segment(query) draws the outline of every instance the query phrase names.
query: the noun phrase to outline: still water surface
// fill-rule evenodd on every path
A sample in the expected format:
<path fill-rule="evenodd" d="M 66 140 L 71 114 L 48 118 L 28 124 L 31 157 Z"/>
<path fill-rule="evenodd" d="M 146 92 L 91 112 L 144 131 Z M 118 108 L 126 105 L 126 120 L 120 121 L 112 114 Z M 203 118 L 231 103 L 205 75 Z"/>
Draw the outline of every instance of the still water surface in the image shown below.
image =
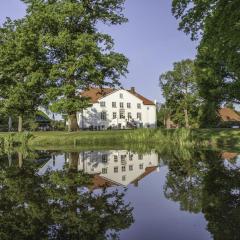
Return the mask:
<path fill-rule="evenodd" d="M 218 151 L 207 151 L 179 150 L 175 149 L 166 151 L 151 150 L 146 152 L 125 150 L 100 150 L 62 153 L 64 152 L 46 151 L 3 153 L 0 157 L 0 239 L 127 239 L 156 239 L 185 240 L 190 239 L 201 240 L 210 239 L 229 240 L 240 239 L 240 157 L 237 153 Z"/>

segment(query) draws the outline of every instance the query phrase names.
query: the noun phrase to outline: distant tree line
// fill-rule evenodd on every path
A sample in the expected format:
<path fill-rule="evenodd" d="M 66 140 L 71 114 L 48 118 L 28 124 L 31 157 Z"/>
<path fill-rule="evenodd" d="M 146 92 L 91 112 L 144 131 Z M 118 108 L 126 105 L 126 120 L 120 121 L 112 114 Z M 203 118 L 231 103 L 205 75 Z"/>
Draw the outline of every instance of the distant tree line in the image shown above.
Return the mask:
<path fill-rule="evenodd" d="M 97 30 L 97 24 L 103 24 L 114 25 L 121 24 L 127 21 L 122 12 L 125 0 L 105 0 L 99 1 L 77 0 L 22 0 L 27 6 L 27 15 L 22 19 L 14 21 L 8 18 L 0 29 L 0 114 L 10 116 L 18 116 L 18 131 L 22 132 L 24 119 L 35 113 L 40 106 L 48 106 L 52 111 L 67 115 L 68 121 L 69 131 L 77 131 L 78 127 L 76 113 L 89 105 L 89 100 L 80 96 L 80 91 L 88 88 L 94 86 L 102 87 L 120 85 L 119 78 L 127 73 L 128 59 L 123 55 L 113 51 L 114 41 L 110 36 Z"/>
<path fill-rule="evenodd" d="M 168 116 L 171 111 L 174 120 L 180 125 L 188 127 L 197 125 L 203 127 L 215 126 L 218 121 L 217 111 L 223 103 L 231 104 L 240 102 L 240 27 L 239 0 L 225 1 L 227 0 L 208 0 L 204 1 L 182 0 L 172 0 L 172 13 L 180 21 L 179 25 L 179 29 L 190 35 L 192 40 L 200 40 L 195 61 L 185 60 L 174 64 L 174 70 L 161 75 L 160 82 L 166 102 L 165 111 L 168 109 Z"/>

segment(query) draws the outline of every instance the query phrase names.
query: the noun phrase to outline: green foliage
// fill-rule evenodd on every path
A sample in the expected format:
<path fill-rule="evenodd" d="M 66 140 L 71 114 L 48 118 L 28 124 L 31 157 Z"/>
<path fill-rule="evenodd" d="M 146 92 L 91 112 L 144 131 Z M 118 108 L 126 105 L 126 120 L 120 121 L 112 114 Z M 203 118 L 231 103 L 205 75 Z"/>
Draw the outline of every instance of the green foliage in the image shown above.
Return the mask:
<path fill-rule="evenodd" d="M 239 102 L 240 98 L 239 91 L 239 83 L 240 72 L 239 67 L 240 57 L 239 53 L 240 41 L 240 29 L 239 0 L 228 1 L 222 0 L 208 0 L 204 1 L 180 0 L 173 0 L 172 5 L 172 9 L 174 16 L 180 20 L 179 28 L 188 34 L 191 34 L 191 39 L 197 39 L 200 35 L 201 39 L 200 44 L 198 48 L 198 52 L 196 66 L 199 67 L 198 76 L 200 95 L 208 102 L 215 102 L 215 106 L 219 105 L 224 101 Z"/>
<path fill-rule="evenodd" d="M 157 126 L 160 127 L 166 127 L 166 122 L 171 115 L 171 109 L 166 107 L 166 106 L 164 103 L 157 112 Z"/>
<path fill-rule="evenodd" d="M 47 92 L 47 98 L 50 103 L 50 107 L 52 111 L 72 115 L 84 108 L 89 107 L 89 99 L 80 96 L 80 91 L 93 86 L 114 86 L 119 84 L 120 76 L 124 75 L 127 71 L 128 60 L 122 55 L 113 51 L 114 43 L 110 36 L 97 31 L 96 25 L 100 22 L 106 24 L 120 24 L 127 21 L 122 14 L 124 0 L 113 1 L 105 0 L 100 2 L 96 1 L 71 1 L 67 0 L 57 1 L 40 1 L 32 0 L 30 1 L 24 1 L 27 5 L 27 23 L 40 29 L 41 37 L 41 44 L 46 50 L 46 54 L 51 65 L 50 73 L 48 77 L 50 85 Z"/>
<path fill-rule="evenodd" d="M 201 107 L 200 112 L 200 127 L 205 128 L 216 128 L 219 124 L 220 122 L 220 118 L 218 112 L 217 112 L 220 107 L 219 104 L 218 104 L 215 102 L 204 101 L 204 102 Z"/>
<path fill-rule="evenodd" d="M 188 59 L 180 62 L 174 63 L 174 67 L 173 70 L 162 74 L 160 77 L 160 85 L 166 102 L 165 104 L 167 108 L 171 110 L 171 118 L 173 122 L 177 123 L 181 126 L 185 126 L 189 125 L 195 128 L 198 124 L 198 119 L 199 109 L 201 101 L 198 92 L 195 69 L 193 60 Z"/>
<path fill-rule="evenodd" d="M 25 19 L 17 21 L 12 21 L 8 19 L 0 30 L 0 53 L 1 57 L 0 62 L 0 99 L 1 97 L 0 106 L 0 113 L 4 113 L 8 115 L 26 116 L 35 112 L 37 108 L 42 102 L 44 92 L 46 84 L 47 68 L 45 50 L 38 45 L 39 39 L 38 31 L 26 23 Z"/>
<path fill-rule="evenodd" d="M 57 131 L 63 131 L 67 130 L 66 125 L 66 123 L 65 122 L 61 120 L 62 121 L 58 121 L 54 120 L 56 121 L 51 121 L 51 125 L 54 130 Z"/>
<path fill-rule="evenodd" d="M 9 18 L 0 30 L 0 53 L 1 57 L 0 62 L 0 96 L 1 100 L 0 105 L 0 112 L 4 112 L 8 114 L 14 114 L 21 117 L 35 113 L 40 105 L 50 105 L 51 110 L 55 112 L 68 114 L 70 122 L 70 124 L 76 124 L 76 112 L 89 106 L 89 99 L 80 96 L 80 92 L 92 86 L 101 86 L 99 87 L 120 85 L 119 80 L 121 76 L 127 73 L 128 59 L 123 55 L 113 51 L 114 45 L 113 39 L 109 36 L 97 31 L 97 24 L 101 23 L 106 24 L 122 24 L 128 20 L 122 15 L 124 0 L 82 1 L 71 1 L 67 0 L 55 1 L 23 0 L 27 5 L 27 15 L 24 19 L 17 21 L 11 21 Z M 73 129 L 77 129 L 77 126 L 69 126 Z"/>

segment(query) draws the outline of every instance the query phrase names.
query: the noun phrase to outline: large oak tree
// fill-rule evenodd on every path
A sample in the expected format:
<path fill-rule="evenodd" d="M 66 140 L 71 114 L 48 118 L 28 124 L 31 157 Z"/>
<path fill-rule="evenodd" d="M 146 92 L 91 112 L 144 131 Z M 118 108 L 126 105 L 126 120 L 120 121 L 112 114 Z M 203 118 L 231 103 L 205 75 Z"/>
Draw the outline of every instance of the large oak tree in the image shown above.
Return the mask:
<path fill-rule="evenodd" d="M 97 28 L 98 24 L 107 24 L 111 25 L 122 24 L 128 20 L 122 15 L 124 0 L 103 0 L 99 1 L 93 0 L 23 0 L 27 5 L 27 21 L 30 26 L 35 26 L 36 31 L 40 32 L 41 36 L 40 42 L 42 47 L 47 50 L 48 63 L 52 66 L 48 78 L 49 87 L 47 95 L 50 107 L 53 111 L 63 113 L 68 115 L 68 121 L 69 131 L 75 131 L 79 129 L 77 122 L 77 113 L 89 105 L 88 100 L 80 96 L 80 92 L 94 86 L 101 87 L 119 85 L 119 80 L 121 76 L 127 73 L 127 67 L 128 61 L 126 57 L 121 54 L 114 52 L 114 44 L 113 40 L 109 35 L 99 32 Z"/>

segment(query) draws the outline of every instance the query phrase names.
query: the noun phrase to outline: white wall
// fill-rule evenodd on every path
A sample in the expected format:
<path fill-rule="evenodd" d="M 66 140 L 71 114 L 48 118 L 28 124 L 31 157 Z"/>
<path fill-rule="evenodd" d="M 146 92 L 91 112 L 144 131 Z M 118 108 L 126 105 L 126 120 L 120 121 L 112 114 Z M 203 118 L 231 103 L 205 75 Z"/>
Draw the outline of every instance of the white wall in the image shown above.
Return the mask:
<path fill-rule="evenodd" d="M 129 92 L 125 90 L 116 90 L 116 92 L 110 94 L 100 99 L 98 103 L 95 103 L 90 107 L 84 110 L 83 113 L 78 113 L 78 120 L 80 128 L 88 128 L 91 126 L 104 126 L 106 129 L 110 126 L 117 126 L 121 123 L 121 127 L 126 127 L 128 119 L 128 112 L 130 112 L 132 116 L 132 119 L 140 125 L 141 123 L 145 127 L 156 128 L 156 105 L 144 105 L 142 100 L 138 98 Z M 124 106 L 125 114 L 125 119 L 120 119 L 119 113 L 120 109 L 120 102 L 123 102 Z M 101 112 L 106 110 L 107 116 L 107 120 L 105 121 L 101 120 Z M 143 116 L 141 121 L 137 119 L 137 115 L 138 111 Z M 117 118 L 113 120 L 113 112 L 117 112 Z M 101 100 L 105 102 L 105 107 L 101 107 L 100 104 Z M 116 102 L 116 108 L 112 108 L 112 102 Z M 137 109 L 137 103 L 141 104 L 141 109 Z M 127 108 L 127 103 L 131 103 L 131 108 Z M 120 99 L 120 94 L 122 94 L 124 98 Z"/>

